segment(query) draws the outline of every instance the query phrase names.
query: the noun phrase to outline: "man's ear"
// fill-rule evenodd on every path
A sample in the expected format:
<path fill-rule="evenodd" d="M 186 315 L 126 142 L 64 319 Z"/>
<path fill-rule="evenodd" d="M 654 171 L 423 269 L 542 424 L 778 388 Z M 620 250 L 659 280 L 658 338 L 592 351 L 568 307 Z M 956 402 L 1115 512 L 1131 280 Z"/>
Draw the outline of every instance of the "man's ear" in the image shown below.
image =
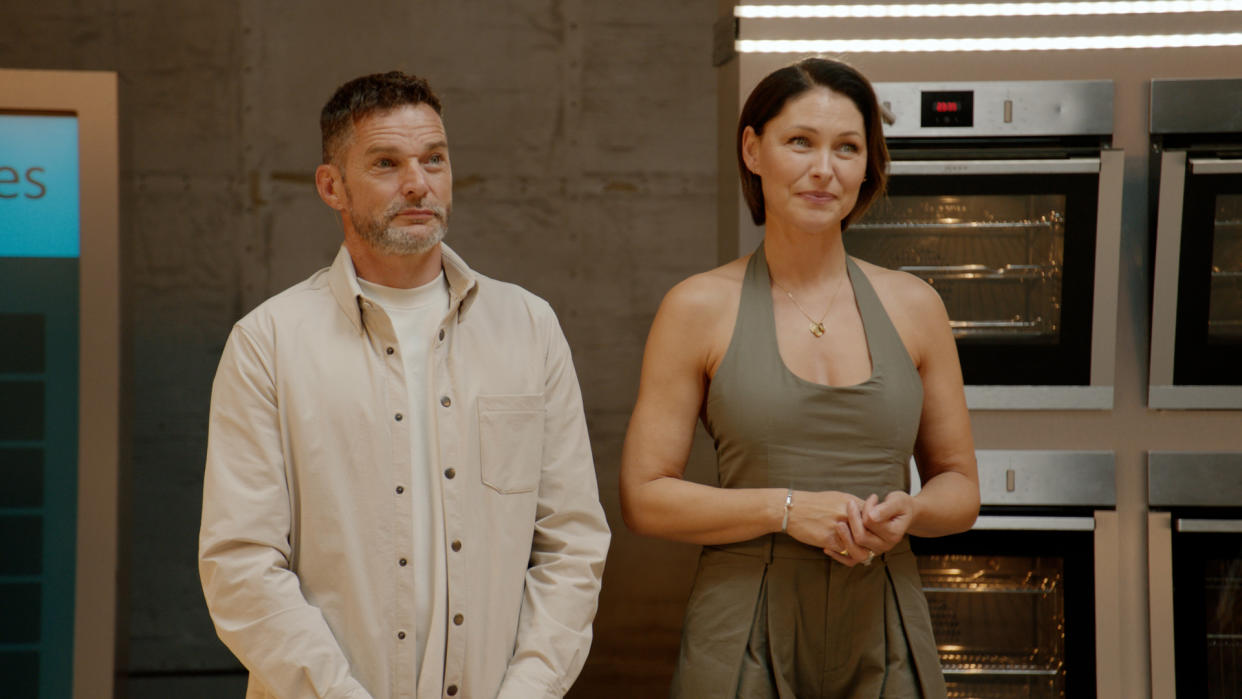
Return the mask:
<path fill-rule="evenodd" d="M 753 127 L 748 126 L 743 130 L 742 141 L 742 152 L 743 160 L 748 170 L 753 174 L 758 175 L 759 160 L 758 155 L 760 140 Z"/>
<path fill-rule="evenodd" d="M 321 164 L 315 170 L 315 182 L 317 191 L 321 199 L 331 208 L 338 211 L 342 211 L 346 208 L 347 198 L 344 187 L 344 178 L 338 167 L 333 164 Z"/>

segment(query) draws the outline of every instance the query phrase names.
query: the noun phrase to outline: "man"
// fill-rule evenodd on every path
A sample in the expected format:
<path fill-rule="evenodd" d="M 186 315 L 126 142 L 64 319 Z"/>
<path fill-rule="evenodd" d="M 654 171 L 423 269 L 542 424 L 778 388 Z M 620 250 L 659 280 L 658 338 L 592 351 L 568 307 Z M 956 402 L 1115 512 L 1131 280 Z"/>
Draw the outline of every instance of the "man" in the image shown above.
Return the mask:
<path fill-rule="evenodd" d="M 362 77 L 341 86 L 322 111 L 323 161 L 315 173 L 322 201 L 341 214 L 345 241 L 332 266 L 267 301 L 236 324 L 225 348 L 213 388 L 199 556 L 204 593 L 219 636 L 251 671 L 247 697 L 311 698 L 562 697 L 587 657 L 609 532 L 600 506 L 578 386 L 566 341 L 548 304 L 524 290 L 474 273 L 442 241 L 451 209 L 451 169 L 439 101 L 423 79 L 393 72 Z"/>

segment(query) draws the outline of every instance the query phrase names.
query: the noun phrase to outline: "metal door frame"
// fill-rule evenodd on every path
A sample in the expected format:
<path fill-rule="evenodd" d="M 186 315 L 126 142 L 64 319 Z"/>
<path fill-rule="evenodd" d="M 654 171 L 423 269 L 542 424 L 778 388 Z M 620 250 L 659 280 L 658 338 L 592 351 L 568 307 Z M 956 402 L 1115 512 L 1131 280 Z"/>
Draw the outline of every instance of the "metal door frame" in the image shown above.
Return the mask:
<path fill-rule="evenodd" d="M 1186 150 L 1166 150 L 1161 154 L 1152 305 L 1151 343 L 1148 396 L 1148 407 L 1159 409 L 1242 409 L 1242 386 L 1224 385 L 1178 385 L 1174 383 L 1174 375 L 1182 241 L 1186 181 L 1192 174 L 1242 174 L 1242 161 L 1224 161 L 1214 158 L 1189 158 Z"/>

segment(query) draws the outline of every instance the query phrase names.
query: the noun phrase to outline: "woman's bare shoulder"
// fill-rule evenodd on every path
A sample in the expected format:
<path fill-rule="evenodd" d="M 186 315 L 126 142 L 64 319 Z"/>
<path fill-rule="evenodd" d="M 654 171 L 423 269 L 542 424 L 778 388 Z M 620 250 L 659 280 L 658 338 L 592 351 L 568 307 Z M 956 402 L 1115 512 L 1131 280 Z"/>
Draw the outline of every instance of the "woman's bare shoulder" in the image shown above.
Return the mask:
<path fill-rule="evenodd" d="M 907 272 L 885 268 L 857 258 L 852 258 L 863 271 L 888 311 L 919 316 L 931 315 L 930 319 L 938 322 L 945 314 L 943 302 L 938 292 L 930 285 L 920 278 Z"/>
<path fill-rule="evenodd" d="M 917 367 L 921 367 L 928 353 L 953 344 L 948 314 L 939 293 L 925 281 L 909 273 L 885 268 L 856 259 L 859 266 L 867 276 L 891 321 L 901 337 L 909 354 Z"/>
<path fill-rule="evenodd" d="M 652 351 L 671 357 L 692 357 L 695 367 L 710 377 L 727 349 L 740 303 L 741 287 L 748 258 L 742 258 L 711 270 L 694 275 L 677 284 L 666 295 L 655 318 L 649 340 L 649 356 Z"/>
<path fill-rule="evenodd" d="M 748 257 L 744 257 L 708 271 L 696 274 L 676 284 L 666 295 L 661 307 L 661 311 L 675 314 L 692 313 L 701 316 L 705 314 L 713 316 L 730 308 L 736 309 Z"/>

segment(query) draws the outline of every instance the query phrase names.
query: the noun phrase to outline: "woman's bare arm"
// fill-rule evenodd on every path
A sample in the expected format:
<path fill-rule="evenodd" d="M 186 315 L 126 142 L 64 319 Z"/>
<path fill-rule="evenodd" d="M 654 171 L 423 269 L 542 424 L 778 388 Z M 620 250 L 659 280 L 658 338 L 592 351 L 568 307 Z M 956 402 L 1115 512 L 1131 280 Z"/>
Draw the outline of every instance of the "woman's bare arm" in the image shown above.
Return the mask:
<path fill-rule="evenodd" d="M 915 504 L 909 533 L 919 536 L 932 537 L 965 531 L 971 527 L 977 516 L 980 502 L 976 459 L 968 409 L 966 405 L 960 364 L 948 317 L 941 299 L 931 288 L 919 282 L 918 287 L 922 292 L 916 304 L 921 319 L 922 339 L 918 368 L 924 384 L 924 400 L 919 432 L 914 449 L 914 457 L 923 483 L 919 494 L 913 498 Z"/>
<path fill-rule="evenodd" d="M 635 533 L 700 544 L 720 544 L 747 540 L 780 530 L 785 510 L 786 489 L 724 489 L 683 480 L 696 424 L 707 389 L 709 367 L 727 347 L 732 330 L 740 282 L 716 271 L 685 280 L 669 292 L 657 313 L 647 341 L 638 396 L 623 448 L 620 484 L 622 511 L 626 523 Z M 838 492 L 814 493 L 797 491 L 787 528 L 791 536 L 822 547 L 832 524 L 845 518 L 845 502 L 857 498 Z"/>
<path fill-rule="evenodd" d="M 853 554 L 867 550 L 881 552 L 890 550 L 906 533 L 930 538 L 968 530 L 977 517 L 979 506 L 978 476 L 968 410 L 966 406 L 959 360 L 943 302 L 933 289 L 909 275 L 901 275 L 901 279 L 889 279 L 892 285 L 888 294 L 894 315 L 922 379 L 924 394 L 920 425 L 914 448 L 914 456 L 923 483 L 917 497 L 901 492 L 888 493 L 882 501 L 871 497 L 860 506 L 847 508 L 849 542 L 844 547 Z"/>

